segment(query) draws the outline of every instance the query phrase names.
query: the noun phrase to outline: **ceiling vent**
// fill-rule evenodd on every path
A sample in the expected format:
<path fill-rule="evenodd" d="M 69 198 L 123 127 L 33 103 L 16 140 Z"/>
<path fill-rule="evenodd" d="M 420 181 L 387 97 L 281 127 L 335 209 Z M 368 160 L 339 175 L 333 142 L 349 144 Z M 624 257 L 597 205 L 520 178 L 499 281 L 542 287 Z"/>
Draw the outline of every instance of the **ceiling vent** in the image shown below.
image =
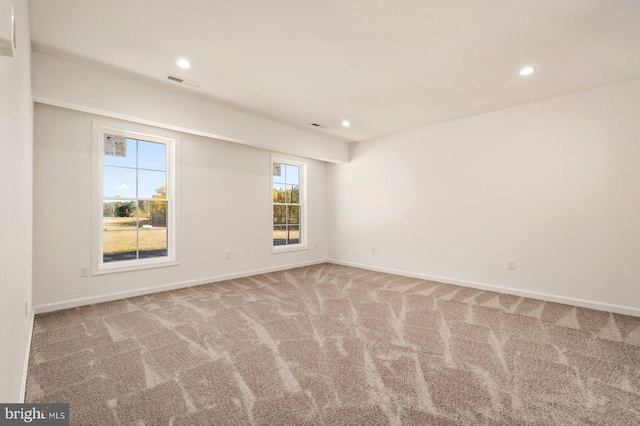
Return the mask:
<path fill-rule="evenodd" d="M 318 123 L 313 122 L 315 123 L 308 123 L 308 125 L 313 127 L 325 129 L 327 128 L 326 126 Z"/>
<path fill-rule="evenodd" d="M 175 82 L 178 83 L 197 88 L 201 86 L 201 83 L 199 83 L 195 81 L 182 78 L 171 74 L 167 74 L 167 79 Z"/>

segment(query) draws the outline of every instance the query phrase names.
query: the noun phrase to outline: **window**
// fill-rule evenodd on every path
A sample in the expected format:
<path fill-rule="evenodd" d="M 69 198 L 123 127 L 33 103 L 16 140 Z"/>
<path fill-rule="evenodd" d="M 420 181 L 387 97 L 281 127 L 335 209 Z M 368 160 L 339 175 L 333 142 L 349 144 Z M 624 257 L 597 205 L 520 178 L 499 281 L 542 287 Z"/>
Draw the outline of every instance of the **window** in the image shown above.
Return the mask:
<path fill-rule="evenodd" d="M 109 271 L 145 267 L 162 266 L 175 260 L 174 246 L 175 224 L 175 201 L 173 179 L 175 139 L 147 135 L 104 127 L 100 127 L 98 133 L 98 147 L 97 212 L 96 216 L 98 228 L 96 234 L 98 258 L 95 271 Z"/>
<path fill-rule="evenodd" d="M 274 251 L 282 251 L 290 249 L 306 248 L 305 221 L 305 188 L 306 164 L 284 159 L 273 158 L 272 164 L 273 168 L 272 185 L 272 203 L 273 229 L 272 238 Z"/>

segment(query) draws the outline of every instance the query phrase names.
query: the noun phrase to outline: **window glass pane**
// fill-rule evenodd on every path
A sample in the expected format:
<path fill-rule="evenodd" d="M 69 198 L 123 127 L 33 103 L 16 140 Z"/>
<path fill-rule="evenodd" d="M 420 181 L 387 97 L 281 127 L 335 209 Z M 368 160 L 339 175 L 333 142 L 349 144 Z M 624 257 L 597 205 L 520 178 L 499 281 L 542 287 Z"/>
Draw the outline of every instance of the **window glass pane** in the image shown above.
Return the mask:
<path fill-rule="evenodd" d="M 136 140 L 130 139 L 126 139 L 126 157 L 121 157 L 113 155 L 103 155 L 103 165 L 126 167 L 136 167 Z"/>
<path fill-rule="evenodd" d="M 106 166 L 104 168 L 104 177 L 103 196 L 107 197 L 111 197 L 134 198 L 136 195 L 136 170 L 134 169 Z"/>
<path fill-rule="evenodd" d="M 287 206 L 287 223 L 290 224 L 299 224 L 300 222 L 300 207 L 298 206 Z"/>
<path fill-rule="evenodd" d="M 289 184 L 294 185 L 298 185 L 299 183 L 299 166 L 290 165 L 286 165 L 286 183 Z"/>
<path fill-rule="evenodd" d="M 139 258 L 162 257 L 168 255 L 167 246 L 168 239 L 167 218 L 167 209 L 168 205 L 166 201 L 139 201 L 139 206 L 138 210 L 139 218 L 138 240 Z"/>
<path fill-rule="evenodd" d="M 287 233 L 287 244 L 299 244 L 300 242 L 300 230 L 299 225 L 290 225 L 292 226 L 288 226 Z"/>
<path fill-rule="evenodd" d="M 147 217 L 148 219 L 145 224 L 149 225 L 155 228 L 167 228 L 168 214 L 167 210 L 168 206 L 167 201 L 156 200 L 158 201 L 140 201 L 141 205 L 146 211 Z"/>
<path fill-rule="evenodd" d="M 276 202 L 280 203 L 284 203 L 286 199 L 285 196 L 285 185 L 283 184 L 274 183 L 273 188 L 273 201 Z"/>
<path fill-rule="evenodd" d="M 286 226 L 282 226 L 274 225 L 273 228 L 273 245 L 276 246 L 286 245 L 286 240 L 287 242 L 286 235 Z"/>
<path fill-rule="evenodd" d="M 103 201 L 103 262 L 108 262 L 124 260 L 136 259 L 137 255 L 137 220 L 136 213 L 137 209 L 135 201 L 127 200 L 117 201 Z"/>
<path fill-rule="evenodd" d="M 274 206 L 273 207 L 273 224 L 286 224 L 286 206 L 276 205 Z"/>
<path fill-rule="evenodd" d="M 138 141 L 138 168 L 145 169 L 149 169 L 162 171 L 166 171 L 167 153 L 166 144 L 143 141 Z"/>
<path fill-rule="evenodd" d="M 290 203 L 298 203 L 300 202 L 299 191 L 299 186 L 289 185 L 287 185 L 287 202 Z"/>
<path fill-rule="evenodd" d="M 166 172 L 151 171 L 143 170 L 138 170 L 138 198 L 166 198 Z"/>

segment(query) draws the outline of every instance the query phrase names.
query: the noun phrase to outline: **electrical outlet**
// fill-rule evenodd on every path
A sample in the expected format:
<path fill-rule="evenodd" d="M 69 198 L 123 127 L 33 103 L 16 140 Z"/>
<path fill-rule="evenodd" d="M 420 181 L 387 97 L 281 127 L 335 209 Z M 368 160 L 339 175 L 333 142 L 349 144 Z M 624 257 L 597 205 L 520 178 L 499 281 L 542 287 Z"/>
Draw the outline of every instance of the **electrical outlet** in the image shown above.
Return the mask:
<path fill-rule="evenodd" d="M 515 260 L 513 260 L 509 259 L 508 261 L 507 259 L 507 269 L 510 270 L 515 270 L 516 266 L 516 264 Z"/>
<path fill-rule="evenodd" d="M 25 318 L 28 318 L 29 314 L 29 304 L 28 299 L 25 299 L 25 303 L 24 307 L 25 311 Z"/>
<path fill-rule="evenodd" d="M 80 277 L 88 277 L 89 275 L 89 267 L 87 266 L 80 266 L 80 268 L 79 273 Z"/>
<path fill-rule="evenodd" d="M 372 247 L 371 250 L 371 254 L 376 254 L 376 247 Z"/>
<path fill-rule="evenodd" d="M 226 259 L 229 260 L 233 259 L 232 258 L 232 253 L 231 251 L 227 251 L 227 255 Z"/>
<path fill-rule="evenodd" d="M 319 245 L 316 241 L 315 245 L 315 249 L 318 249 L 319 247 Z"/>

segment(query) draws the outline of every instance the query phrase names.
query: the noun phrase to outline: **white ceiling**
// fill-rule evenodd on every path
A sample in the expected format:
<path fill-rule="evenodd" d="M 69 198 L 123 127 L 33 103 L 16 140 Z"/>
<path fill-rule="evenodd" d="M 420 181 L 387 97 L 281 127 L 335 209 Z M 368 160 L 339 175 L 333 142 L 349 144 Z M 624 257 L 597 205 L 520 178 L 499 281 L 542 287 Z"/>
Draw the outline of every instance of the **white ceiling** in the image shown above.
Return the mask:
<path fill-rule="evenodd" d="M 350 141 L 357 141 L 605 85 L 640 78 L 640 0 L 388 0 L 180 0 L 29 0 L 33 50 L 103 69 L 284 123 Z M 167 72 L 202 83 L 199 89 L 191 89 L 166 80 Z M 533 76 L 521 77 L 517 71 L 526 64 L 539 68 Z M 176 59 L 187 57 L 193 66 L 188 70 L 177 68 Z M 325 130 L 310 129 L 310 121 L 327 125 Z M 339 125 L 344 118 L 353 123 L 350 129 Z"/>

